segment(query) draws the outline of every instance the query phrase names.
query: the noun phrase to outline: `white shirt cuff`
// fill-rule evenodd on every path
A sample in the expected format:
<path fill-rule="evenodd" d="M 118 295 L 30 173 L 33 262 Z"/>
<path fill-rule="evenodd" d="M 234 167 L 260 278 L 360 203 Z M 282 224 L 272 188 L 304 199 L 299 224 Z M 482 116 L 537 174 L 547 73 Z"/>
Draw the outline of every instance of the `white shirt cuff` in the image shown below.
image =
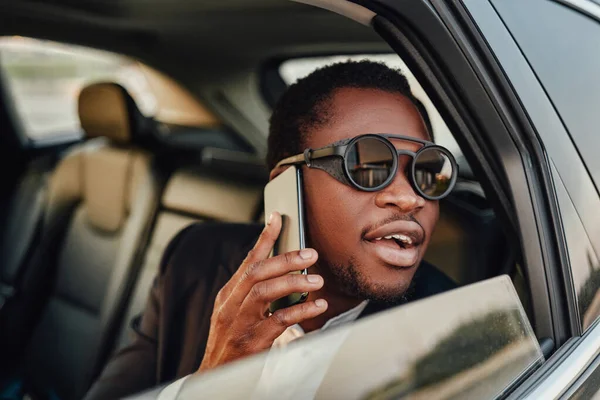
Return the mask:
<path fill-rule="evenodd" d="M 185 381 L 190 375 L 188 375 L 175 381 L 164 388 L 158 395 L 157 400 L 172 400 L 176 399 Z"/>

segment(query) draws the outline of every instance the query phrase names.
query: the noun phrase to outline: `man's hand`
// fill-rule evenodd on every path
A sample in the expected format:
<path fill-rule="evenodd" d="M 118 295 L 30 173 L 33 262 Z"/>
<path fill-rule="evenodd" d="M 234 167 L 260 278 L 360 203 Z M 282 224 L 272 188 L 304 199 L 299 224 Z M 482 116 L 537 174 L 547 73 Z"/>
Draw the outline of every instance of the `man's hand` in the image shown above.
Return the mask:
<path fill-rule="evenodd" d="M 288 327 L 319 315 L 327 310 L 327 302 L 323 299 L 303 303 L 279 310 L 269 316 L 268 308 L 270 303 L 293 293 L 317 291 L 323 286 L 323 278 L 317 275 L 288 274 L 310 267 L 317 261 L 317 252 L 312 249 L 305 249 L 268 258 L 281 229 L 281 215 L 274 213 L 254 246 L 235 274 L 219 292 L 215 301 L 205 355 L 199 369 L 202 372 L 245 356 L 254 354 L 271 347 L 274 341 Z"/>

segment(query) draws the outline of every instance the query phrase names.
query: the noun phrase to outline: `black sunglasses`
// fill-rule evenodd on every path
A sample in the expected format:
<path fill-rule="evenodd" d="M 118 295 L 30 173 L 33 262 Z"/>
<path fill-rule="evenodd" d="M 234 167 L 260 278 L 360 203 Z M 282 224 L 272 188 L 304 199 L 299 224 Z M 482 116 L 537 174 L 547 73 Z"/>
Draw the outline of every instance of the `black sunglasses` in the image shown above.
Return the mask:
<path fill-rule="evenodd" d="M 317 168 L 325 171 L 339 181 L 345 184 L 363 191 L 377 191 L 386 187 L 393 181 L 398 169 L 398 156 L 403 155 L 411 157 L 413 162 L 408 165 L 406 173 L 413 188 L 421 197 L 430 200 L 439 200 L 447 196 L 452 190 L 456 182 L 458 169 L 456 161 L 449 150 L 432 142 L 407 136 L 384 134 L 365 134 L 337 142 L 319 149 L 307 149 L 301 154 L 287 158 L 279 162 L 276 167 L 287 165 L 298 165 L 305 164 L 310 168 Z M 389 139 L 396 139 L 418 143 L 423 146 L 416 152 L 396 149 Z"/>

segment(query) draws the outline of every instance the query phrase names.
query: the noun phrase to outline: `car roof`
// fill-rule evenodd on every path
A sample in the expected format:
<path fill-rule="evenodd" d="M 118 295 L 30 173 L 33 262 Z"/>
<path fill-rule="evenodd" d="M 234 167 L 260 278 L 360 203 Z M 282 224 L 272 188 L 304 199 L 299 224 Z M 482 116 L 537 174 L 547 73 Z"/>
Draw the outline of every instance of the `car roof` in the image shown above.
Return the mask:
<path fill-rule="evenodd" d="M 376 51 L 390 51 L 372 29 L 325 10 L 285 0 L 230 0 L 226 1 L 208 0 L 102 0 L 16 0 L 3 5 L 0 14 L 0 34 L 29 36 L 90 46 L 129 55 L 169 71 L 169 60 L 194 64 L 204 70 L 220 70 L 224 67 L 240 67 L 252 65 L 274 56 L 290 53 L 313 54 Z"/>
<path fill-rule="evenodd" d="M 266 105 L 258 84 L 264 66 L 274 66 L 282 59 L 315 55 L 389 53 L 391 48 L 371 28 L 329 11 L 289 0 L 171 0 L 16 0 L 9 3 L 0 2 L 0 36 L 17 35 L 81 45 L 127 55 L 141 61 L 173 78 L 189 90 L 230 127 L 241 135 L 262 156 L 266 151 L 266 140 L 270 108 Z"/>

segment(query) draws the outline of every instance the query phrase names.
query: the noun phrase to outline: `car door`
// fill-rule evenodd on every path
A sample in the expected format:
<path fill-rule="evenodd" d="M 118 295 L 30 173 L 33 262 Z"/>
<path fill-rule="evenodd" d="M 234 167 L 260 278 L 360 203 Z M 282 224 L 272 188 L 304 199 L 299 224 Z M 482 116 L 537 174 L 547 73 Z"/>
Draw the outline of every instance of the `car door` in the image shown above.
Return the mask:
<path fill-rule="evenodd" d="M 570 293 L 569 310 L 574 335 L 549 364 L 532 377 L 517 394 L 533 398 L 567 397 L 588 398 L 597 393 L 600 387 L 597 355 L 600 348 L 600 340 L 598 297 L 600 266 L 598 259 L 600 247 L 600 220 L 598 191 L 600 180 L 600 166 L 597 154 L 600 144 L 597 132 L 600 125 L 600 29 L 600 6 L 590 1 L 559 1 L 537 0 L 525 2 L 509 1 L 477 1 L 465 0 L 465 4 L 511 82 L 545 146 L 550 164 L 568 250 L 568 262 L 564 272 L 565 293 Z"/>
<path fill-rule="evenodd" d="M 231 399 L 249 398 L 256 399 L 359 399 L 382 400 L 408 397 L 414 399 L 481 399 L 503 397 L 521 377 L 526 376 L 543 362 L 543 356 L 510 278 L 503 275 L 382 312 L 357 321 L 316 334 L 309 334 L 287 346 L 258 354 L 224 366 L 208 373 L 192 376 L 182 382 L 177 394 L 178 399 L 208 398 Z M 155 391 L 133 398 L 154 398 Z"/>

